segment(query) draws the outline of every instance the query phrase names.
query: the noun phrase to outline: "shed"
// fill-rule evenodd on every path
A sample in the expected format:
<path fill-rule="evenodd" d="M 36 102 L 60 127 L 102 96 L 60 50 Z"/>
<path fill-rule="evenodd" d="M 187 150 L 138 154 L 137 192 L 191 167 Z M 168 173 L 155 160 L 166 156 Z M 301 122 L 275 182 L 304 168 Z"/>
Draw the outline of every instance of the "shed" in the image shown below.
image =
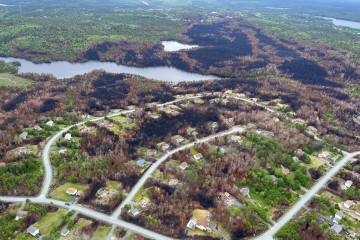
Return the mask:
<path fill-rule="evenodd" d="M 69 228 L 68 230 L 65 226 L 61 231 L 61 236 L 65 236 L 64 237 L 68 235 L 69 231 Z"/>
<path fill-rule="evenodd" d="M 137 165 L 140 167 L 143 167 L 146 163 L 147 162 L 143 159 L 141 159 L 137 161 Z"/>

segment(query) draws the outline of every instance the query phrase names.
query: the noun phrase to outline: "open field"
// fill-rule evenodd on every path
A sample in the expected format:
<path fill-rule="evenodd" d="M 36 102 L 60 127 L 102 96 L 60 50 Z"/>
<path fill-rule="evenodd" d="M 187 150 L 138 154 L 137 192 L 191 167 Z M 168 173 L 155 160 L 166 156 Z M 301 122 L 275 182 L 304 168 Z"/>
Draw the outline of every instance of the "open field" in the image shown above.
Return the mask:
<path fill-rule="evenodd" d="M 34 83 L 30 80 L 15 76 L 9 73 L 0 73 L 0 88 L 3 87 L 26 87 L 31 85 Z"/>

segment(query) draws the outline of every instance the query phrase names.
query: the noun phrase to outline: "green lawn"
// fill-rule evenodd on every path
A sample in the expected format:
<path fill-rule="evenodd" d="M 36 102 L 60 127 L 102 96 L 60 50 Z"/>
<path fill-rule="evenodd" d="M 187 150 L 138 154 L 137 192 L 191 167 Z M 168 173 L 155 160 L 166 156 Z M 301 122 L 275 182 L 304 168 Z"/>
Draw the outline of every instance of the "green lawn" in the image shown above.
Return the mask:
<path fill-rule="evenodd" d="M 106 238 L 109 233 L 111 229 L 111 227 L 105 226 L 101 226 L 103 227 L 98 227 L 98 228 L 95 232 L 92 238 L 90 238 L 96 240 L 99 239 L 106 239 Z"/>
<path fill-rule="evenodd" d="M 312 156 L 310 156 L 311 160 L 311 162 L 310 166 L 315 167 L 313 168 L 317 168 L 321 166 L 322 165 L 324 165 L 324 163 L 316 157 Z"/>
<path fill-rule="evenodd" d="M 27 87 L 33 84 L 33 81 L 19 77 L 13 75 L 9 73 L 0 73 L 0 87 Z"/>
<path fill-rule="evenodd" d="M 110 189 L 115 190 L 119 190 L 117 187 L 117 182 L 113 181 L 109 181 L 107 184 L 107 187 Z"/>
<path fill-rule="evenodd" d="M 138 202 L 140 199 L 145 198 L 149 198 L 148 195 L 148 190 L 151 188 L 145 188 L 147 189 L 143 189 L 139 191 L 136 195 L 133 200 L 134 202 Z"/>
<path fill-rule="evenodd" d="M 70 187 L 77 189 L 78 191 L 81 190 L 85 192 L 87 190 L 88 186 L 81 185 L 77 184 L 69 183 L 65 183 L 67 184 L 62 185 L 57 188 L 52 192 L 50 194 L 51 198 L 63 200 L 66 201 L 68 201 L 73 197 L 68 195 L 66 193 L 67 188 L 71 188 Z"/>
<path fill-rule="evenodd" d="M 40 231 L 43 235 L 46 234 L 50 233 L 53 228 L 54 227 L 58 224 L 62 217 L 66 214 L 67 210 L 65 209 L 60 209 L 56 212 L 52 213 L 48 213 L 43 216 L 38 222 L 33 225 L 41 230 Z"/>

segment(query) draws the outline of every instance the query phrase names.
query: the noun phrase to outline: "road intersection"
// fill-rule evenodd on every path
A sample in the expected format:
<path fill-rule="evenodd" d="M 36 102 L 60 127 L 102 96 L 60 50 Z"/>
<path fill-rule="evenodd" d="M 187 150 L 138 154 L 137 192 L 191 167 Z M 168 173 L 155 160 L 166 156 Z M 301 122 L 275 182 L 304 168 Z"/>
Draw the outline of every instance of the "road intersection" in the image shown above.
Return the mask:
<path fill-rule="evenodd" d="M 177 152 L 193 146 L 198 143 L 203 143 L 218 137 L 244 131 L 242 127 L 234 127 L 227 131 L 218 133 L 177 148 L 167 153 L 156 161 L 144 174 L 130 192 L 122 203 L 114 212 L 111 216 L 96 211 L 82 206 L 78 204 L 67 206 L 64 201 L 54 200 L 47 197 L 53 179 L 52 170 L 49 153 L 51 147 L 63 133 L 67 132 L 71 127 L 85 125 L 85 120 L 74 125 L 64 128 L 53 136 L 46 144 L 43 151 L 43 159 L 45 174 L 43 186 L 42 190 L 38 197 L 0 197 L 0 200 L 7 202 L 19 202 L 23 203 L 29 200 L 32 202 L 42 204 L 53 204 L 60 207 L 76 211 L 84 215 L 110 224 L 114 226 L 119 226 L 138 234 L 148 238 L 161 240 L 174 239 L 139 226 L 118 219 L 121 213 L 121 209 L 127 204 L 129 204 L 151 175 L 168 157 Z M 345 153 L 345 157 L 340 161 L 309 190 L 306 194 L 302 196 L 298 202 L 281 217 L 279 221 L 269 228 L 266 232 L 255 238 L 258 240 L 269 240 L 289 221 L 293 218 L 296 214 L 339 170 L 352 158 L 360 154 L 359 151 L 354 153 Z M 176 103 L 180 101 L 202 97 L 200 94 L 199 96 L 187 97 L 166 103 L 156 105 L 159 107 Z M 250 100 L 235 97 L 236 99 L 260 106 L 273 113 L 277 112 L 272 109 L 256 103 Z M 112 117 L 133 112 L 136 110 L 127 110 L 117 113 L 108 115 L 107 117 Z M 88 120 L 92 122 L 104 119 L 104 117 L 99 117 Z"/>

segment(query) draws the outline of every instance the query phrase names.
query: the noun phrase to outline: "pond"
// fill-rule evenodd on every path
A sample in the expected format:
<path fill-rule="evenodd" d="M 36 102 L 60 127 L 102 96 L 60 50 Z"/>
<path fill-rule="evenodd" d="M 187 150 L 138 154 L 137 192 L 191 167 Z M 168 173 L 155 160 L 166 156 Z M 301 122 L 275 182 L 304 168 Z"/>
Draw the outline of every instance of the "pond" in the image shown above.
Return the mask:
<path fill-rule="evenodd" d="M 51 63 L 42 63 L 38 64 L 22 59 L 9 57 L 9 58 L 0 57 L 0 60 L 7 62 L 14 61 L 18 61 L 22 64 L 19 68 L 19 73 L 25 73 L 52 74 L 59 79 L 72 77 L 93 71 L 94 70 L 104 70 L 111 73 L 124 73 L 141 75 L 147 78 L 177 83 L 183 81 L 196 81 L 214 79 L 218 79 L 218 77 L 211 75 L 205 75 L 183 71 L 173 67 L 164 66 L 154 67 L 147 67 L 143 68 L 137 67 L 132 67 L 121 65 L 111 62 L 106 62 L 90 61 L 83 63 L 72 63 L 65 61 L 55 61 Z"/>
<path fill-rule="evenodd" d="M 184 44 L 174 41 L 162 41 L 162 43 L 164 47 L 164 51 L 172 52 L 173 51 L 185 50 L 200 47 L 197 45 L 190 45 Z"/>

